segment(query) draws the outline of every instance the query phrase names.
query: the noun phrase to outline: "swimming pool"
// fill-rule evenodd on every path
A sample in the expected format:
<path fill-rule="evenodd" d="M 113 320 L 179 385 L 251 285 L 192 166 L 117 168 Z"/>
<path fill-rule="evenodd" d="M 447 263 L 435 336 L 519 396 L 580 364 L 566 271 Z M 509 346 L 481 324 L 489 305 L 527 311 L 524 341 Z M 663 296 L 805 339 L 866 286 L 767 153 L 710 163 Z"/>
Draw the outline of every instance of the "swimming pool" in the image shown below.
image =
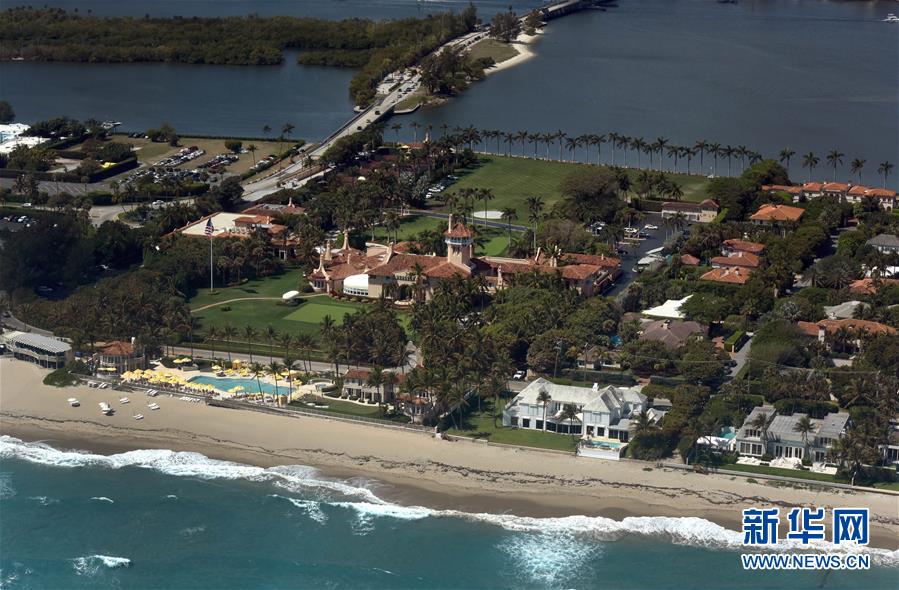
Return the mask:
<path fill-rule="evenodd" d="M 591 447 L 603 450 L 617 450 L 621 448 L 621 443 L 617 442 L 602 440 L 597 440 L 593 440 L 587 441 Z"/>
<path fill-rule="evenodd" d="M 274 385 L 263 381 L 257 383 L 256 379 L 248 378 L 239 378 L 198 376 L 190 379 L 190 383 L 209 384 L 221 391 L 227 392 L 238 386 L 243 388 L 243 392 L 248 393 L 260 393 L 277 394 L 279 389 L 282 395 L 287 395 L 290 387 L 285 383 L 279 383 L 277 391 Z"/>

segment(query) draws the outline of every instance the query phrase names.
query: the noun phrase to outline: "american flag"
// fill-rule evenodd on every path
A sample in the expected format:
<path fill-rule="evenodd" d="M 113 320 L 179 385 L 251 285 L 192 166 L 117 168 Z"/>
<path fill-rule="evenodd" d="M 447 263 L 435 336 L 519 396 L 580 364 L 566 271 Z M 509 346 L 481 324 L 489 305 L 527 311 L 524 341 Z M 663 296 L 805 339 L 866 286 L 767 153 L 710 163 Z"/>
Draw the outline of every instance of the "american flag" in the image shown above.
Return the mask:
<path fill-rule="evenodd" d="M 204 232 L 206 237 L 210 237 L 212 236 L 214 231 L 214 227 L 211 218 L 209 218 L 205 227 L 205 232 Z"/>

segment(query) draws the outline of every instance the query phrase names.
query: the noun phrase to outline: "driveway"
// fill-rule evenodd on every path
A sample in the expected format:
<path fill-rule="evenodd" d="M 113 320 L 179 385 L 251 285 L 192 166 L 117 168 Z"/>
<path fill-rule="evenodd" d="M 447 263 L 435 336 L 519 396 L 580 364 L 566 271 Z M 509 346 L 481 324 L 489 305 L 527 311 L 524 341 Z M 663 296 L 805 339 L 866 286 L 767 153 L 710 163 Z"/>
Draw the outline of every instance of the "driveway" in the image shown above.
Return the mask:
<path fill-rule="evenodd" d="M 622 274 L 614 285 L 605 295 L 614 297 L 624 292 L 627 288 L 637 277 L 638 273 L 632 271 L 638 261 L 645 256 L 646 252 L 663 246 L 667 233 L 670 238 L 670 232 L 667 232 L 663 223 L 661 213 L 649 212 L 641 223 L 641 227 L 647 224 L 652 224 L 658 226 L 658 230 L 646 231 L 649 237 L 640 241 L 636 247 L 630 246 L 627 254 L 621 256 Z"/>

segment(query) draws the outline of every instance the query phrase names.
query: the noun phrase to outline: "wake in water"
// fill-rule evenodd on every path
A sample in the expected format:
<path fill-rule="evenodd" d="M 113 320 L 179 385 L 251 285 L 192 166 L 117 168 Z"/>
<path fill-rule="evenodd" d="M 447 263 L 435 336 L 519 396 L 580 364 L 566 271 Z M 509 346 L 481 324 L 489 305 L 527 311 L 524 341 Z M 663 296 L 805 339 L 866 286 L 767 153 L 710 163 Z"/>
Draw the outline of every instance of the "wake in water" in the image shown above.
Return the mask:
<path fill-rule="evenodd" d="M 664 540 L 675 544 L 734 550 L 743 549 L 741 533 L 726 529 L 712 522 L 697 517 L 627 517 L 619 521 L 602 517 L 574 516 L 555 518 L 534 518 L 504 514 L 470 513 L 453 510 L 436 510 L 419 506 L 403 506 L 385 501 L 365 486 L 323 478 L 317 470 L 308 466 L 293 465 L 265 468 L 211 459 L 201 454 L 166 450 L 141 450 L 107 456 L 77 451 L 63 451 L 41 443 L 26 443 L 10 436 L 0 436 L 0 459 L 17 459 L 43 465 L 62 467 L 100 467 L 112 469 L 131 467 L 150 469 L 173 476 L 212 479 L 244 480 L 269 483 L 287 491 L 314 498 L 298 498 L 277 494 L 270 495 L 288 502 L 301 510 L 313 521 L 324 525 L 329 518 L 321 507 L 328 506 L 352 510 L 357 516 L 354 532 L 362 535 L 369 533 L 377 518 L 389 518 L 410 521 L 432 518 L 453 518 L 490 524 L 506 530 L 532 534 L 518 541 L 529 546 L 510 549 L 510 554 L 529 555 L 538 549 L 543 535 L 571 540 L 571 554 L 587 555 L 600 545 L 584 541 L 613 541 L 633 535 Z M 899 567 L 899 551 L 839 546 L 824 542 L 803 546 L 798 543 L 782 542 L 775 547 L 781 551 L 818 550 L 822 552 L 861 551 L 870 554 L 877 565 Z M 536 579 L 553 580 L 555 566 L 541 566 L 549 569 L 531 572 Z M 551 560 L 533 559 L 529 563 L 546 563 Z M 99 556 L 90 556 L 98 559 L 108 567 L 112 567 Z"/>
<path fill-rule="evenodd" d="M 72 565 L 77 575 L 84 576 L 94 576 L 100 572 L 103 568 L 112 569 L 126 567 L 130 567 L 132 563 L 129 558 L 101 555 L 91 555 L 72 559 Z"/>

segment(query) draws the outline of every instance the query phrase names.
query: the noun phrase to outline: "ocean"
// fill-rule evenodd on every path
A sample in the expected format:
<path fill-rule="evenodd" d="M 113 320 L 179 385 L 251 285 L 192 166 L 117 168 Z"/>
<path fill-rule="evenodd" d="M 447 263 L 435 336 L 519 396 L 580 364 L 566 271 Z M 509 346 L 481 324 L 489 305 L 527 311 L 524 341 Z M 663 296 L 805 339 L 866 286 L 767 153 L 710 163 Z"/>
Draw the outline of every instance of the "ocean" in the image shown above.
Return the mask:
<path fill-rule="evenodd" d="M 63 450 L 2 435 L 0 441 L 0 588 L 187 588 L 654 588 L 709 589 L 896 588 L 899 581 L 899 553 L 870 549 L 875 564 L 868 572 L 810 572 L 776 573 L 743 572 L 739 559 L 739 534 L 698 518 L 627 518 L 617 521 L 599 517 L 520 518 L 510 514 L 475 514 L 396 505 L 382 498 L 377 481 L 360 479 L 340 480 L 324 477 L 315 468 L 293 465 L 266 469 L 210 459 L 200 454 L 147 449 L 108 456 Z"/>

